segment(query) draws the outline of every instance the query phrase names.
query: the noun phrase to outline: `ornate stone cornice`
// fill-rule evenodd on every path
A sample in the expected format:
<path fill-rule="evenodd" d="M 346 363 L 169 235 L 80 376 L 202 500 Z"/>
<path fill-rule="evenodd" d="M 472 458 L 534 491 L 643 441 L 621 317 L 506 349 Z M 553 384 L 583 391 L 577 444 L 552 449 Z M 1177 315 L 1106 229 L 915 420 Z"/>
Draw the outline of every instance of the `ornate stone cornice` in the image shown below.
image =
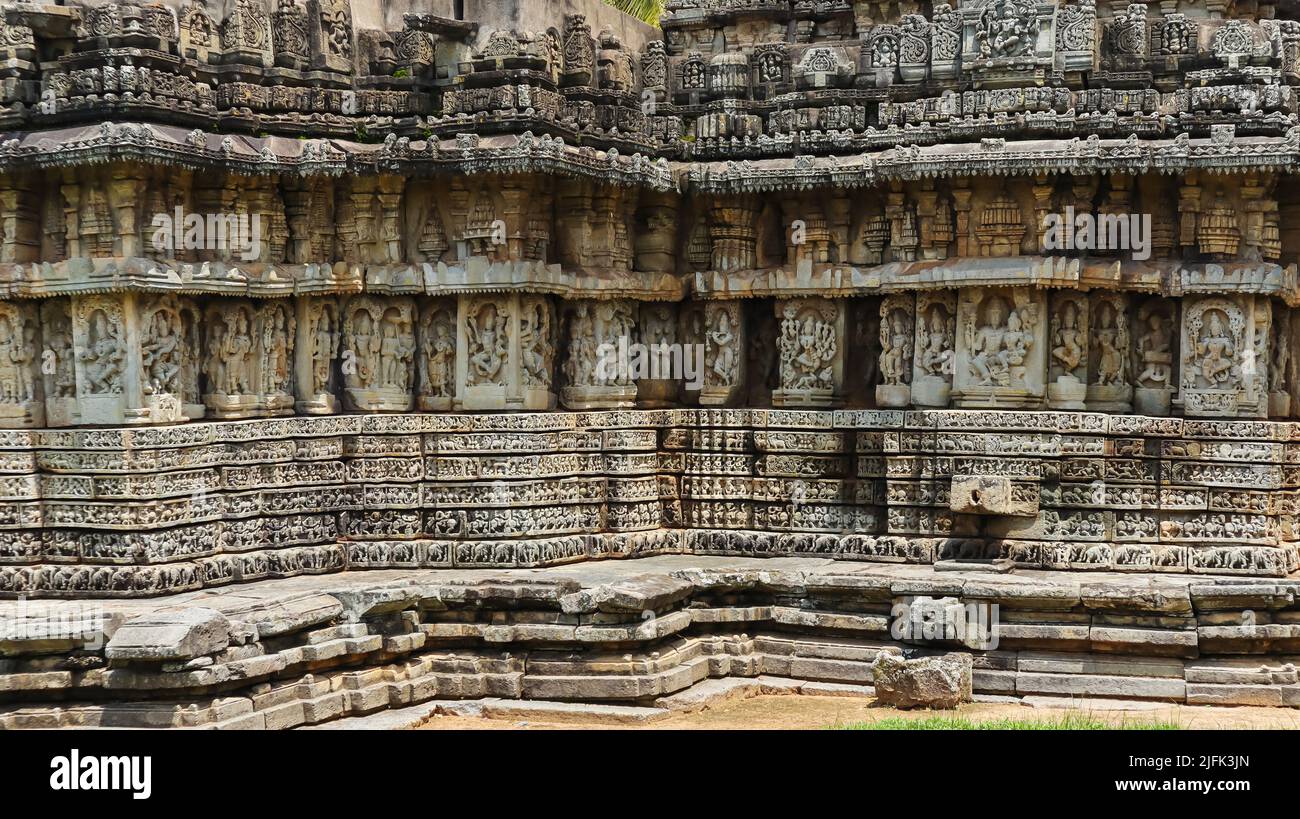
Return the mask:
<path fill-rule="evenodd" d="M 1177 173 L 1198 168 L 1224 172 L 1254 170 L 1294 170 L 1300 159 L 1300 129 L 1292 128 L 1286 137 L 1235 137 L 1229 128 L 1208 139 L 1192 139 L 1185 136 L 1163 140 L 1077 138 L 1066 141 L 1044 140 L 1010 141 L 992 138 L 965 145 L 903 146 L 883 151 L 855 155 L 694 163 L 686 167 L 686 182 L 691 190 L 712 195 L 810 189 L 826 187 L 849 188 L 871 187 L 893 180 L 987 176 L 1020 176 L 1046 174 L 1150 173 Z"/>
<path fill-rule="evenodd" d="M 152 124 L 109 123 L 72 129 L 0 135 L 0 172 L 131 161 L 152 164 L 170 164 L 197 169 L 217 168 L 241 174 L 343 175 L 348 174 L 512 174 L 545 173 L 595 178 L 608 183 L 643 186 L 662 191 L 675 189 L 676 182 L 667 160 L 567 145 L 562 139 L 530 134 L 482 136 L 468 133 L 449 140 L 411 140 L 390 135 L 381 145 L 334 139 L 300 139 L 224 135 Z"/>

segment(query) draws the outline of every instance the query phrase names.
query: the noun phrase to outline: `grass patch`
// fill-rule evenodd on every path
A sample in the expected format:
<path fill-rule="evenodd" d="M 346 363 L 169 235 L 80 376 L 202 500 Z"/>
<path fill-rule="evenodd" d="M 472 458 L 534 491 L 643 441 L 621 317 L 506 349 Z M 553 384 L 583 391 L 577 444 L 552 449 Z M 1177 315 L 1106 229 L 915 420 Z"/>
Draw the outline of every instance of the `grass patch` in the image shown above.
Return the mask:
<path fill-rule="evenodd" d="M 980 720 L 957 716 L 934 715 L 913 718 L 893 716 L 874 721 L 851 723 L 831 727 L 842 730 L 1119 730 L 1178 730 L 1182 727 L 1176 722 L 1165 720 L 1138 720 L 1129 718 L 1113 721 L 1106 721 L 1085 713 L 1078 713 L 1038 720 L 1001 718 Z"/>

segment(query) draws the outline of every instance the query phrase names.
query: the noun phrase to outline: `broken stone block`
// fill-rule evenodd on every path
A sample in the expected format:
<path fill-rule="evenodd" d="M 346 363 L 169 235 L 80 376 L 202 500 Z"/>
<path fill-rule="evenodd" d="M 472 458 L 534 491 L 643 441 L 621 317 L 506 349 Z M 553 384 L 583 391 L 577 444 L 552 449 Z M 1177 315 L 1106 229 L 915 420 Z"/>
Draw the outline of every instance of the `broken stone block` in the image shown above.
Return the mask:
<path fill-rule="evenodd" d="M 106 657 L 111 660 L 186 660 L 217 652 L 226 648 L 230 639 L 230 624 L 226 617 L 216 610 L 202 607 L 193 607 L 180 610 L 162 611 L 144 615 L 128 622 L 116 632 L 105 648 Z"/>
<path fill-rule="evenodd" d="M 949 709 L 957 707 L 960 703 L 972 701 L 973 675 L 971 655 L 956 653 L 912 659 L 906 659 L 893 654 L 880 653 L 870 666 L 878 703 L 904 709 L 920 707 L 926 708 Z"/>
<path fill-rule="evenodd" d="M 951 481 L 949 499 L 950 510 L 959 514 L 1033 516 L 1038 512 L 1037 498 L 1020 497 L 1014 490 L 1011 478 L 1003 476 L 968 476 L 954 475 Z"/>

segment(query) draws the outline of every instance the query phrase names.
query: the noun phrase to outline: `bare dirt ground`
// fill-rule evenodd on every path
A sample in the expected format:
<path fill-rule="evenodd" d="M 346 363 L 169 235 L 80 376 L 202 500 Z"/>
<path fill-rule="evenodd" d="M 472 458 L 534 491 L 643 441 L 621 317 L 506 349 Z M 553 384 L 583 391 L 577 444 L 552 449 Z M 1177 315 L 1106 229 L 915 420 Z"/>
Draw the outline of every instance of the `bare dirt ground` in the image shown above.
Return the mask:
<path fill-rule="evenodd" d="M 437 715 L 418 727 L 430 730 L 632 729 L 636 730 L 689 729 L 724 730 L 767 729 L 815 730 L 889 718 L 918 719 L 935 716 L 956 716 L 975 721 L 1004 719 L 1019 720 L 1056 720 L 1070 713 L 1085 715 L 1118 726 L 1125 723 L 1173 722 L 1185 729 L 1300 729 L 1300 711 L 1281 708 L 1247 707 L 1173 706 L 1125 711 L 1037 707 L 1008 703 L 976 703 L 951 711 L 902 711 L 890 708 L 871 707 L 873 698 L 802 695 L 764 695 L 724 702 L 695 713 L 674 715 L 654 722 L 629 725 L 593 718 L 569 718 L 564 722 L 547 722 L 526 718 L 486 718 Z"/>

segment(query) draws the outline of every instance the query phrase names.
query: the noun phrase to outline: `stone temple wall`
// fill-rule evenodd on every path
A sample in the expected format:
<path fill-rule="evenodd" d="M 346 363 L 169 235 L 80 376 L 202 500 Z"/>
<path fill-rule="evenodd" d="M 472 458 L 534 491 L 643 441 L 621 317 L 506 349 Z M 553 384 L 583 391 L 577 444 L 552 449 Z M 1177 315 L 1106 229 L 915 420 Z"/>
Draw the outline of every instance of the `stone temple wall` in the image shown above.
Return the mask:
<path fill-rule="evenodd" d="M 890 562 L 991 561 L 1032 568 L 1284 576 L 1296 570 L 1297 290 L 1300 24 L 1274 5 L 981 2 L 670 2 L 661 38 L 602 7 L 557 2 L 544 28 L 537 7 L 463 21 L 439 5 L 377 7 L 343 0 L 3 5 L 0 95 L 0 595 L 150 595 L 268 577 L 368 567 L 542 566 L 595 557 L 652 554 L 814 554 Z"/>
<path fill-rule="evenodd" d="M 1001 561 L 1020 568 L 1284 576 L 1297 569 L 1294 521 L 1299 446 L 1295 423 L 1191 420 L 1058 412 L 673 410 L 572 413 L 355 415 L 210 423 L 154 428 L 5 433 L 0 591 L 31 596 L 131 596 L 178 592 L 243 581 L 362 568 L 532 568 L 596 559 L 681 554 L 757 557 L 805 556 L 898 563 Z"/>

